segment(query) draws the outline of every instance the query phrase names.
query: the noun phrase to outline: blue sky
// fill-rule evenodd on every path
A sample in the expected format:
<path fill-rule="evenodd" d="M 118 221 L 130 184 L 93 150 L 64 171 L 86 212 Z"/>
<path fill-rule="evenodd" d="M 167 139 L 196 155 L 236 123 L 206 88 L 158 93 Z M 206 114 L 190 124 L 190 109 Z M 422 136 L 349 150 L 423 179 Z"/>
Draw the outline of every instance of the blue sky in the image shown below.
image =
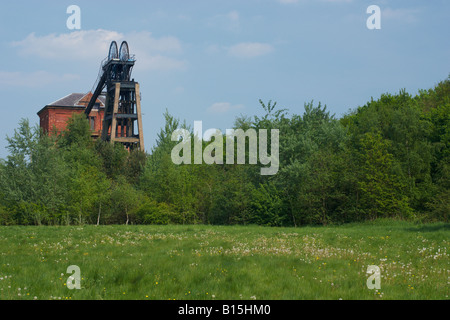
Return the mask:
<path fill-rule="evenodd" d="M 291 113 L 302 114 L 304 103 L 312 100 L 326 104 L 329 110 L 339 116 L 386 92 L 395 93 L 404 88 L 413 95 L 420 89 L 429 89 L 450 75 L 450 2 L 445 0 L 423 1 L 406 0 L 388 1 L 326 0 L 265 0 L 115 1 L 23 1 L 17 0 L 0 3 L 0 48 L 2 55 L 0 70 L 1 111 L 4 119 L 0 128 L 0 159 L 7 156 L 5 136 L 12 135 L 21 118 L 28 118 L 33 125 L 38 123 L 36 112 L 46 105 L 72 92 L 88 92 L 95 82 L 101 61 L 107 54 L 110 42 L 126 40 L 137 61 L 132 75 L 141 86 L 145 148 L 150 150 L 162 125 L 165 108 L 172 114 L 192 126 L 195 120 L 202 120 L 204 128 L 230 129 L 238 115 L 262 115 L 258 99 L 275 101 Z M 66 25 L 68 5 L 77 4 L 81 10 L 81 30 L 69 30 Z M 365 24 L 370 15 L 365 11 L 369 5 L 378 5 L 381 10 L 381 30 L 369 30 Z"/>

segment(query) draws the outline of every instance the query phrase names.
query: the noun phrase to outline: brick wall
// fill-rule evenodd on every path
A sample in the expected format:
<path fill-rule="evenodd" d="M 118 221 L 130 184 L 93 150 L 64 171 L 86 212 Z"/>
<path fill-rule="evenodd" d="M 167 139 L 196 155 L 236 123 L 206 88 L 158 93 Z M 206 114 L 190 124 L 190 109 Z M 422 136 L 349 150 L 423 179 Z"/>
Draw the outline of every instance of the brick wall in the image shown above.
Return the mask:
<path fill-rule="evenodd" d="M 60 107 L 48 106 L 39 113 L 40 123 L 40 127 L 46 132 L 52 132 L 54 127 L 58 133 L 65 130 L 67 123 L 68 119 L 75 113 L 79 114 L 84 112 L 84 107 Z M 104 111 L 102 109 L 98 110 L 92 110 L 89 117 L 92 117 L 94 122 L 94 129 L 92 133 L 93 136 L 100 136 L 101 134 Z"/>

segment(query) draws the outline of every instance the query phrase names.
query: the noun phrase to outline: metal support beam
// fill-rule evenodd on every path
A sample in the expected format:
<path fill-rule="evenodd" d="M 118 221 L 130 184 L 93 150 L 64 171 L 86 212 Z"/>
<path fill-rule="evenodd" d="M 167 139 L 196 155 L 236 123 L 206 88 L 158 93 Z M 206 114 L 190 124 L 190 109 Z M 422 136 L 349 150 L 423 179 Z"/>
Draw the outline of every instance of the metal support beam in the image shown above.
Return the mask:
<path fill-rule="evenodd" d="M 138 119 L 138 127 L 139 143 L 139 147 L 141 151 L 144 151 L 144 143 L 143 134 L 142 119 L 140 99 L 139 83 L 136 83 L 135 86 L 136 106 L 136 111 Z"/>
<path fill-rule="evenodd" d="M 114 115 L 118 113 L 119 102 L 120 94 L 120 83 L 115 83 L 115 87 L 114 102 L 112 119 L 111 126 L 110 142 L 113 143 L 116 138 L 116 134 L 117 120 L 115 116 Z"/>

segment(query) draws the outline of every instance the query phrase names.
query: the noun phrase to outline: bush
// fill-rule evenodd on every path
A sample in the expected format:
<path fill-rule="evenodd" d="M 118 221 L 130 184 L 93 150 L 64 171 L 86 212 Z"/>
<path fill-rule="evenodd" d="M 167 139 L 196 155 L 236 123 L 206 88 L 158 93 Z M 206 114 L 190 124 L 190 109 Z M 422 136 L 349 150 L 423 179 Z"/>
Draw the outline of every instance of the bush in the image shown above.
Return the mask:
<path fill-rule="evenodd" d="M 283 202 L 276 188 L 273 184 L 269 183 L 267 184 L 260 184 L 259 188 L 253 190 L 251 202 L 251 222 L 259 225 L 274 226 L 279 226 L 283 225 L 285 218 L 283 215 Z"/>
<path fill-rule="evenodd" d="M 0 207 L 0 225 L 13 225 L 17 223 L 14 219 L 13 214 L 6 209 L 5 207 L 1 206 Z"/>
<path fill-rule="evenodd" d="M 164 203 L 158 203 L 153 200 L 147 200 L 136 210 L 135 214 L 136 218 L 140 223 L 147 224 L 153 224 L 166 225 L 172 223 L 176 215 L 172 210 L 172 209 L 168 204 Z"/>

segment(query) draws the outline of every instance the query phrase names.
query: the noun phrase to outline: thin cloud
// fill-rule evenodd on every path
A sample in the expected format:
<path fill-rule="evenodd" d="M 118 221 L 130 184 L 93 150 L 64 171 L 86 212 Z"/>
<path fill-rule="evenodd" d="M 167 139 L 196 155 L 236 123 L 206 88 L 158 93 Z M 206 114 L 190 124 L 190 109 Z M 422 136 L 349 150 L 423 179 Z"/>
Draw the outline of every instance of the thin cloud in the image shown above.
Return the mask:
<path fill-rule="evenodd" d="M 227 102 L 218 102 L 214 103 L 207 109 L 209 113 L 217 113 L 221 114 L 229 112 L 229 111 L 242 109 L 244 107 L 242 104 L 232 105 L 231 103 Z"/>
<path fill-rule="evenodd" d="M 78 80 L 80 79 L 80 76 L 75 74 L 58 74 L 52 73 L 45 71 L 25 72 L 5 71 L 0 71 L 0 85 L 4 86 L 15 87 L 38 88 L 46 86 L 63 82 L 68 82 Z"/>
<path fill-rule="evenodd" d="M 354 1 L 352 0 L 320 0 L 323 2 L 339 3 L 349 3 Z"/>
<path fill-rule="evenodd" d="M 109 44 L 114 40 L 123 37 L 121 33 L 101 29 L 97 30 L 84 30 L 61 34 L 51 34 L 42 36 L 38 36 L 34 33 L 29 34 L 26 38 L 20 41 L 11 42 L 12 47 L 17 48 L 19 54 L 25 56 L 30 56 L 47 59 L 66 60 L 79 60 L 98 59 L 106 56 L 109 48 Z"/>
<path fill-rule="evenodd" d="M 266 43 L 252 42 L 244 42 L 232 46 L 228 48 L 228 53 L 233 56 L 243 58 L 251 58 L 260 56 L 265 55 L 271 53 L 274 49 L 272 45 Z"/>
<path fill-rule="evenodd" d="M 388 8 L 383 9 L 382 7 L 381 12 L 381 18 L 384 19 L 390 20 L 394 20 L 411 23 L 417 21 L 417 16 L 420 10 L 416 9 L 403 9 L 405 8 L 393 9 L 388 7 Z"/>
<path fill-rule="evenodd" d="M 279 2 L 283 4 L 288 4 L 297 3 L 300 1 L 298 0 L 276 0 Z"/>
<path fill-rule="evenodd" d="M 301 2 L 304 3 L 309 1 L 307 0 L 277 0 L 277 2 L 284 4 L 293 4 Z M 349 3 L 354 1 L 352 0 L 320 0 L 321 2 L 338 3 Z M 310 2 L 313 2 L 317 0 L 315 0 L 310 0 Z"/>
<path fill-rule="evenodd" d="M 179 86 L 175 87 L 172 91 L 173 94 L 183 94 L 185 92 L 185 88 L 182 86 Z"/>
<path fill-rule="evenodd" d="M 140 68 L 151 70 L 160 70 L 183 69 L 186 65 L 186 61 L 178 58 L 182 51 L 182 46 L 180 41 L 176 37 L 168 36 L 157 38 L 150 33 L 145 31 L 141 32 L 121 33 L 114 31 L 100 29 L 96 30 L 84 30 L 61 34 L 51 34 L 42 36 L 38 36 L 34 33 L 29 34 L 25 39 L 11 43 L 12 47 L 16 48 L 19 54 L 26 57 L 30 56 L 45 59 L 51 59 L 70 62 L 77 61 L 87 62 L 94 61 L 97 63 L 107 56 L 110 44 L 114 39 L 120 47 L 121 41 L 126 40 L 130 47 L 131 54 L 135 54 L 140 64 Z"/>
<path fill-rule="evenodd" d="M 238 11 L 234 10 L 224 14 L 219 14 L 209 18 L 207 22 L 208 26 L 213 27 L 218 27 L 227 30 L 236 31 L 239 29 L 240 25 L 240 15 Z"/>

